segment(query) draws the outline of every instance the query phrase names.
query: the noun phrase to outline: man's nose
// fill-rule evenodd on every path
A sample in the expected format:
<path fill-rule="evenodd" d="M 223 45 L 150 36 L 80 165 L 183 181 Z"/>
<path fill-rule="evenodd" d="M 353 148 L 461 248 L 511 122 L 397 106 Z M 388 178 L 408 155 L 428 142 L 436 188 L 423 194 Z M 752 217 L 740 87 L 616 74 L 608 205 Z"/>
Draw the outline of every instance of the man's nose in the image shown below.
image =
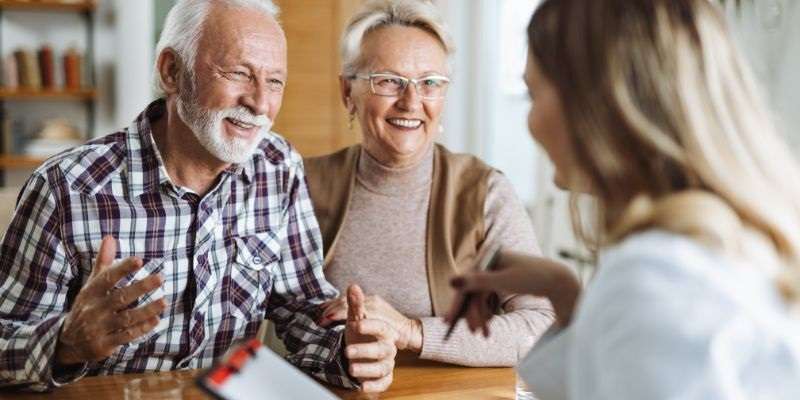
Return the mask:
<path fill-rule="evenodd" d="M 270 98 L 271 94 L 265 84 L 255 84 L 247 94 L 242 97 L 242 105 L 248 108 L 253 115 L 268 115 L 270 108 Z"/>

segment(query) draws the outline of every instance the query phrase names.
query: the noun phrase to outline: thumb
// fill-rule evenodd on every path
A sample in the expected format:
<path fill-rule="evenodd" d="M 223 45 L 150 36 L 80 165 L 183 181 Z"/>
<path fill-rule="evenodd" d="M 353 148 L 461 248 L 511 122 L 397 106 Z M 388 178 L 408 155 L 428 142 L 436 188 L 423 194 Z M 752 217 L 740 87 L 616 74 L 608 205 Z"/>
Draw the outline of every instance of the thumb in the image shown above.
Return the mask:
<path fill-rule="evenodd" d="M 92 271 L 92 275 L 95 276 L 110 266 L 113 262 L 116 252 L 116 240 L 112 236 L 108 235 L 103 238 L 101 242 L 100 248 Z"/>
<path fill-rule="evenodd" d="M 353 284 L 348 287 L 347 292 L 347 300 L 348 310 L 347 321 L 358 321 L 366 318 L 365 304 L 365 297 L 361 288 L 357 285 Z"/>

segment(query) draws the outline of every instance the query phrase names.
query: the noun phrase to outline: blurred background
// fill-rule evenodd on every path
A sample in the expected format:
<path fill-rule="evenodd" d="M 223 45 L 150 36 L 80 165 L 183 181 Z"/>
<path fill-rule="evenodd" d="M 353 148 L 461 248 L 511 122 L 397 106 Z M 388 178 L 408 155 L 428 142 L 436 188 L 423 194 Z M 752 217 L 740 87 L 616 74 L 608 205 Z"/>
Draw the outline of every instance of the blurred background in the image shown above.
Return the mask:
<path fill-rule="evenodd" d="M 172 0 L 0 0 L 0 54 L 3 58 L 0 92 L 0 185 L 0 227 L 5 228 L 20 187 L 34 168 L 50 155 L 88 139 L 123 129 L 153 98 L 151 79 L 155 43 Z M 589 254 L 575 244 L 569 221 L 567 197 L 551 185 L 552 166 L 528 136 L 526 117 L 530 104 L 521 78 L 526 58 L 525 27 L 539 0 L 436 0 L 456 41 L 455 70 L 445 112 L 444 132 L 439 140 L 454 151 L 476 154 L 505 173 L 528 208 L 544 253 L 577 264 Z M 289 139 L 304 155 L 324 154 L 359 141 L 358 128 L 348 130 L 346 113 L 341 104 L 337 78 L 339 71 L 338 42 L 343 26 L 362 0 L 275 0 L 282 7 L 281 20 L 289 41 L 289 80 L 283 106 L 274 129 Z M 747 54 L 775 113 L 777 123 L 793 148 L 800 149 L 800 0 L 742 0 L 725 2 L 725 9 L 743 51 Z"/>

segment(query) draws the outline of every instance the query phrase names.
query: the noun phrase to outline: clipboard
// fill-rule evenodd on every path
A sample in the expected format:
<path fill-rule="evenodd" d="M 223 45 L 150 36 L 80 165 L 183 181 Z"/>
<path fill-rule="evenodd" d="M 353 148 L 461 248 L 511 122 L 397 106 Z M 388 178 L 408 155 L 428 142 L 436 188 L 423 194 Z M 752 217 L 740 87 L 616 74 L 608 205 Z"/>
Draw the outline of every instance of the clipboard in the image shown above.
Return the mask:
<path fill-rule="evenodd" d="M 196 377 L 196 384 L 204 391 L 219 400 L 272 399 L 301 400 L 338 400 L 338 398 L 315 380 L 266 347 L 257 339 L 252 339 L 236 347 L 219 362 Z"/>

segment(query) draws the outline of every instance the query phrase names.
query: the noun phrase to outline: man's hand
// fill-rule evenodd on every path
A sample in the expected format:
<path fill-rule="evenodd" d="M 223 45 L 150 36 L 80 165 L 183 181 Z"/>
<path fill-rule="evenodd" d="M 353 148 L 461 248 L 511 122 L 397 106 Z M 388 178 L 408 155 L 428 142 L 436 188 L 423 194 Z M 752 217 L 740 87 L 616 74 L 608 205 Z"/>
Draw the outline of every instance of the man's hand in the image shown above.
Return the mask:
<path fill-rule="evenodd" d="M 377 295 L 368 295 L 364 303 L 366 318 L 384 321 L 394 329 L 397 335 L 395 344 L 398 350 L 408 350 L 418 354 L 421 352 L 423 341 L 422 325 L 418 319 L 407 318 L 381 297 Z M 322 316 L 319 322 L 320 326 L 327 326 L 336 321 L 344 321 L 348 315 L 348 298 L 343 296 L 336 299 L 326 302 L 323 306 Z"/>
<path fill-rule="evenodd" d="M 345 354 L 350 363 L 349 371 L 350 375 L 360 381 L 364 392 L 381 392 L 387 390 L 393 379 L 394 360 L 397 350 L 395 346 L 396 334 L 390 325 L 379 319 L 367 318 L 365 308 L 365 298 L 362 290 L 356 285 L 351 285 L 347 290 L 347 299 L 348 307 L 345 334 Z"/>
<path fill-rule="evenodd" d="M 115 289 L 115 284 L 127 275 L 135 272 L 143 266 L 142 261 L 137 258 L 128 258 L 112 265 L 116 249 L 116 242 L 112 237 L 108 236 L 103 239 L 91 274 L 84 287 L 80 290 L 70 311 L 65 318 L 58 340 L 56 355 L 57 363 L 64 366 L 105 359 L 112 354 L 121 346 L 151 331 L 159 322 L 159 314 L 164 311 L 166 304 L 164 300 L 160 299 L 134 309 L 126 308 L 144 294 L 151 292 L 161 286 L 163 280 L 157 275 L 151 275 L 124 288 Z"/>

